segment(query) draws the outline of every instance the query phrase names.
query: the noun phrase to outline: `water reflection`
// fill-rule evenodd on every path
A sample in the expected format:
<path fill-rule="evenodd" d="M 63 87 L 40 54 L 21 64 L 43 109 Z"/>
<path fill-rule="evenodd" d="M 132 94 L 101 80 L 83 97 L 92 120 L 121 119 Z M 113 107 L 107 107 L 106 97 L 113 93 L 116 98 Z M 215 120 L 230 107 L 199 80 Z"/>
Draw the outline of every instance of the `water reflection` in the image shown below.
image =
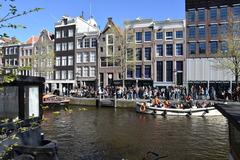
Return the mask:
<path fill-rule="evenodd" d="M 228 136 L 227 123 L 224 117 L 212 117 L 202 118 L 194 117 L 190 118 L 182 117 L 165 117 L 139 114 L 135 113 L 133 109 L 119 109 L 115 110 L 111 108 L 104 108 L 98 109 L 92 108 L 85 111 L 80 111 L 75 108 L 71 114 L 62 111 L 60 116 L 53 115 L 51 111 L 46 111 L 45 116 L 48 120 L 41 125 L 47 137 L 58 140 L 59 144 L 59 151 L 60 159 L 67 160 L 71 159 L 76 160 L 82 159 L 85 160 L 92 159 L 96 160 L 101 159 L 121 159 L 138 160 L 143 158 L 148 151 L 152 151 L 161 155 L 169 155 L 164 159 L 172 160 L 205 159 L 218 160 L 227 159 L 228 149 Z"/>

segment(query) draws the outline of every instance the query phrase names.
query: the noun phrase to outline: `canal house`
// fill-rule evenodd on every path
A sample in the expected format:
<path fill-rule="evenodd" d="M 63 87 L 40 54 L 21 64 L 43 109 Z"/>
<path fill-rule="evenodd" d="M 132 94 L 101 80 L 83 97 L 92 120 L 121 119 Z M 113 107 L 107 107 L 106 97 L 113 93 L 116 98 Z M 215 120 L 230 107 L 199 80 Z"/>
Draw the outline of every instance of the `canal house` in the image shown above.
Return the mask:
<path fill-rule="evenodd" d="M 229 133 L 229 139 L 230 149 L 229 160 L 240 160 L 240 105 L 238 104 L 230 104 L 226 105 L 222 104 L 219 104 L 215 107 L 228 119 Z"/>

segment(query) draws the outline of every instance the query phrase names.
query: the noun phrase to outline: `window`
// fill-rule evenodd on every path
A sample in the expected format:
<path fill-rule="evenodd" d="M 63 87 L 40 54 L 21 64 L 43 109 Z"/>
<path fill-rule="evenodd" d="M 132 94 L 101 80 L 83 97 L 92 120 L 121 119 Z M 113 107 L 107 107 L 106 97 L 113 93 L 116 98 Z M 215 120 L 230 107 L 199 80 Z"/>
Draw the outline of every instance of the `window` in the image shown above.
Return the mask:
<path fill-rule="evenodd" d="M 240 15 L 240 5 L 235 5 L 237 6 L 233 6 L 232 11 L 233 16 L 234 20 L 239 19 Z"/>
<path fill-rule="evenodd" d="M 113 55 L 113 46 L 111 45 L 109 46 L 108 46 L 107 50 L 108 48 L 107 52 L 107 55 Z"/>
<path fill-rule="evenodd" d="M 180 44 L 176 44 L 176 55 L 181 56 L 179 55 L 183 55 L 183 44 L 179 43 Z"/>
<path fill-rule="evenodd" d="M 83 77 L 88 77 L 89 75 L 89 68 L 87 67 L 83 67 Z"/>
<path fill-rule="evenodd" d="M 227 7 L 221 7 L 220 10 L 220 17 L 221 21 L 226 21 L 228 17 Z"/>
<path fill-rule="evenodd" d="M 72 66 L 73 64 L 73 56 L 68 56 L 68 66 Z"/>
<path fill-rule="evenodd" d="M 173 54 L 173 44 L 166 44 L 166 56 L 172 56 Z"/>
<path fill-rule="evenodd" d="M 187 17 L 188 21 L 191 22 L 195 22 L 195 10 L 190 10 L 189 12 L 188 10 Z"/>
<path fill-rule="evenodd" d="M 114 43 L 114 39 L 113 35 L 107 35 L 108 40 L 107 42 L 108 46 L 110 43 L 111 45 Z"/>
<path fill-rule="evenodd" d="M 163 32 L 157 32 L 156 35 L 156 39 L 158 40 L 162 40 L 163 38 Z"/>
<path fill-rule="evenodd" d="M 83 56 L 82 58 L 82 51 L 81 53 L 77 53 L 77 59 L 76 63 L 81 63 L 82 61 Z"/>
<path fill-rule="evenodd" d="M 56 80 L 60 79 L 60 71 L 55 71 L 55 79 L 58 79 Z"/>
<path fill-rule="evenodd" d="M 127 42 L 132 42 L 133 40 L 133 35 L 131 33 L 127 33 Z"/>
<path fill-rule="evenodd" d="M 176 70 L 179 71 L 183 71 L 183 61 L 176 61 Z"/>
<path fill-rule="evenodd" d="M 61 58 L 60 57 L 56 57 L 56 66 L 61 66 Z"/>
<path fill-rule="evenodd" d="M 221 52 L 223 53 L 227 53 L 228 51 L 228 45 L 227 41 L 222 41 L 221 44 Z"/>
<path fill-rule="evenodd" d="M 67 43 L 62 43 L 62 51 L 66 51 L 67 49 Z"/>
<path fill-rule="evenodd" d="M 102 57 L 100 58 L 101 62 L 101 67 L 106 67 L 107 65 L 107 59 L 104 57 Z"/>
<path fill-rule="evenodd" d="M 151 31 L 147 31 L 146 33 L 145 31 L 145 43 L 147 41 L 151 41 Z"/>
<path fill-rule="evenodd" d="M 68 50 L 73 50 L 73 42 L 68 42 Z"/>
<path fill-rule="evenodd" d="M 68 79 L 71 80 L 73 79 L 73 71 L 72 70 L 68 70 Z"/>
<path fill-rule="evenodd" d="M 90 46 L 90 39 L 89 38 L 85 38 L 84 41 L 84 48 L 89 48 Z"/>
<path fill-rule="evenodd" d="M 95 67 L 90 67 L 90 77 L 95 77 Z"/>
<path fill-rule="evenodd" d="M 199 22 L 204 22 L 205 20 L 205 9 L 199 9 L 198 12 L 198 18 Z"/>
<path fill-rule="evenodd" d="M 173 62 L 171 61 L 167 61 L 166 64 L 166 81 L 171 82 L 173 81 Z"/>
<path fill-rule="evenodd" d="M 188 28 L 188 34 L 189 38 L 195 38 L 195 34 L 196 34 L 195 30 L 195 26 L 191 26 L 189 27 Z"/>
<path fill-rule="evenodd" d="M 127 66 L 127 78 L 133 78 L 133 69 L 129 66 Z"/>
<path fill-rule="evenodd" d="M 206 35 L 205 30 L 205 26 L 199 26 L 198 29 L 199 34 L 199 38 L 205 38 L 205 33 Z"/>
<path fill-rule="evenodd" d="M 14 64 L 12 65 L 17 66 L 18 64 L 18 60 L 16 59 L 14 59 Z"/>
<path fill-rule="evenodd" d="M 83 40 L 81 39 L 77 39 L 77 47 L 78 49 L 83 48 Z"/>
<path fill-rule="evenodd" d="M 68 31 L 68 35 L 69 37 L 73 37 L 73 29 L 69 29 Z"/>
<path fill-rule="evenodd" d="M 64 56 L 62 58 L 62 66 L 66 66 L 67 64 L 67 58 L 68 57 Z"/>
<path fill-rule="evenodd" d="M 142 66 L 140 65 L 136 65 L 136 78 L 142 78 Z"/>
<path fill-rule="evenodd" d="M 8 55 L 8 48 L 5 48 L 5 55 Z"/>
<path fill-rule="evenodd" d="M 61 38 L 61 32 L 60 31 L 56 31 L 56 39 Z"/>
<path fill-rule="evenodd" d="M 66 38 L 67 36 L 67 32 L 64 30 L 62 30 L 62 38 Z"/>
<path fill-rule="evenodd" d="M 136 48 L 136 59 L 137 61 L 141 61 L 142 59 L 142 48 Z"/>
<path fill-rule="evenodd" d="M 163 46 L 164 45 L 160 44 L 156 46 L 156 51 L 158 56 L 163 56 Z"/>
<path fill-rule="evenodd" d="M 213 54 L 217 53 L 218 49 L 218 42 L 216 41 L 211 41 L 210 44 L 210 50 L 212 54 Z"/>
<path fill-rule="evenodd" d="M 217 8 L 210 8 L 210 20 L 212 21 L 216 21 L 217 19 Z"/>
<path fill-rule="evenodd" d="M 189 44 L 189 48 L 188 46 L 189 49 L 189 53 L 192 54 L 196 54 L 196 43 L 192 42 L 190 43 Z"/>
<path fill-rule="evenodd" d="M 151 78 L 151 65 L 145 65 L 145 78 Z"/>
<path fill-rule="evenodd" d="M 103 52 L 103 47 L 100 47 L 100 51 Z"/>
<path fill-rule="evenodd" d="M 225 38 L 227 36 L 228 30 L 228 24 L 222 24 L 218 27 L 220 27 L 220 35 Z"/>
<path fill-rule="evenodd" d="M 89 53 L 85 52 L 84 54 L 83 52 L 83 63 L 89 62 Z"/>
<path fill-rule="evenodd" d="M 183 38 L 183 31 L 176 31 L 176 38 Z"/>
<path fill-rule="evenodd" d="M 61 51 L 61 43 L 56 43 L 56 51 Z"/>
<path fill-rule="evenodd" d="M 219 27 L 215 24 L 213 25 L 211 25 L 210 28 L 210 33 L 211 37 L 217 37 L 218 32 L 218 28 L 216 27 Z"/>
<path fill-rule="evenodd" d="M 163 62 L 161 61 L 157 61 L 157 81 L 162 82 L 163 80 Z"/>
<path fill-rule="evenodd" d="M 96 62 L 96 52 L 90 52 L 90 62 Z"/>
<path fill-rule="evenodd" d="M 136 41 L 137 43 L 141 43 L 142 41 L 142 32 L 136 32 Z"/>
<path fill-rule="evenodd" d="M 145 60 L 151 60 L 151 47 L 147 47 L 146 49 L 145 47 Z"/>
<path fill-rule="evenodd" d="M 166 32 L 166 40 L 172 40 L 173 38 L 173 32 Z"/>
<path fill-rule="evenodd" d="M 77 67 L 76 69 L 76 73 L 77 77 L 82 77 L 82 68 L 81 67 Z"/>
<path fill-rule="evenodd" d="M 200 42 L 199 45 L 199 53 L 201 54 L 205 54 L 206 52 L 206 43 L 204 42 Z"/>
<path fill-rule="evenodd" d="M 133 49 L 132 48 L 128 48 L 127 51 L 127 61 L 133 61 Z"/>
<path fill-rule="evenodd" d="M 91 45 L 92 48 L 96 48 L 97 44 L 97 39 L 96 38 L 92 38 Z"/>
<path fill-rule="evenodd" d="M 64 70 L 61 71 L 62 75 L 62 79 L 64 79 L 62 80 L 67 79 L 67 72 Z"/>

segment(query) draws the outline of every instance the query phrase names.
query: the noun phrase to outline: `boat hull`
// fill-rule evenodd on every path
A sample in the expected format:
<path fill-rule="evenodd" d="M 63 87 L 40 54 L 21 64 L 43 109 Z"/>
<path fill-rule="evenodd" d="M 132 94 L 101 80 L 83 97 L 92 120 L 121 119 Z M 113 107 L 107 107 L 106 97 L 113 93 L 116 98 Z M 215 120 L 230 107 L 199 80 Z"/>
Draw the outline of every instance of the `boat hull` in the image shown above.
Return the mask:
<path fill-rule="evenodd" d="M 168 116 L 218 116 L 222 115 L 215 107 L 201 108 L 182 109 L 166 108 L 150 107 L 146 107 L 145 110 L 141 110 L 141 104 L 137 104 L 136 108 L 136 112 L 140 113 L 149 114 L 157 115 Z"/>

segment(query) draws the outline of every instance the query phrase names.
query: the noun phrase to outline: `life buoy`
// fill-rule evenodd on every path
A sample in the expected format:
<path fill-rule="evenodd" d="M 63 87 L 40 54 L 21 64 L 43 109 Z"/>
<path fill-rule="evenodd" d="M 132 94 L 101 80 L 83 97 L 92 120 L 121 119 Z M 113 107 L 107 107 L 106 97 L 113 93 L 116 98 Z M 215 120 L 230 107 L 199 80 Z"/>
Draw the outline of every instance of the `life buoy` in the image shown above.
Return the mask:
<path fill-rule="evenodd" d="M 143 103 L 140 107 L 140 111 L 143 112 L 145 112 L 146 108 L 146 107 Z"/>

